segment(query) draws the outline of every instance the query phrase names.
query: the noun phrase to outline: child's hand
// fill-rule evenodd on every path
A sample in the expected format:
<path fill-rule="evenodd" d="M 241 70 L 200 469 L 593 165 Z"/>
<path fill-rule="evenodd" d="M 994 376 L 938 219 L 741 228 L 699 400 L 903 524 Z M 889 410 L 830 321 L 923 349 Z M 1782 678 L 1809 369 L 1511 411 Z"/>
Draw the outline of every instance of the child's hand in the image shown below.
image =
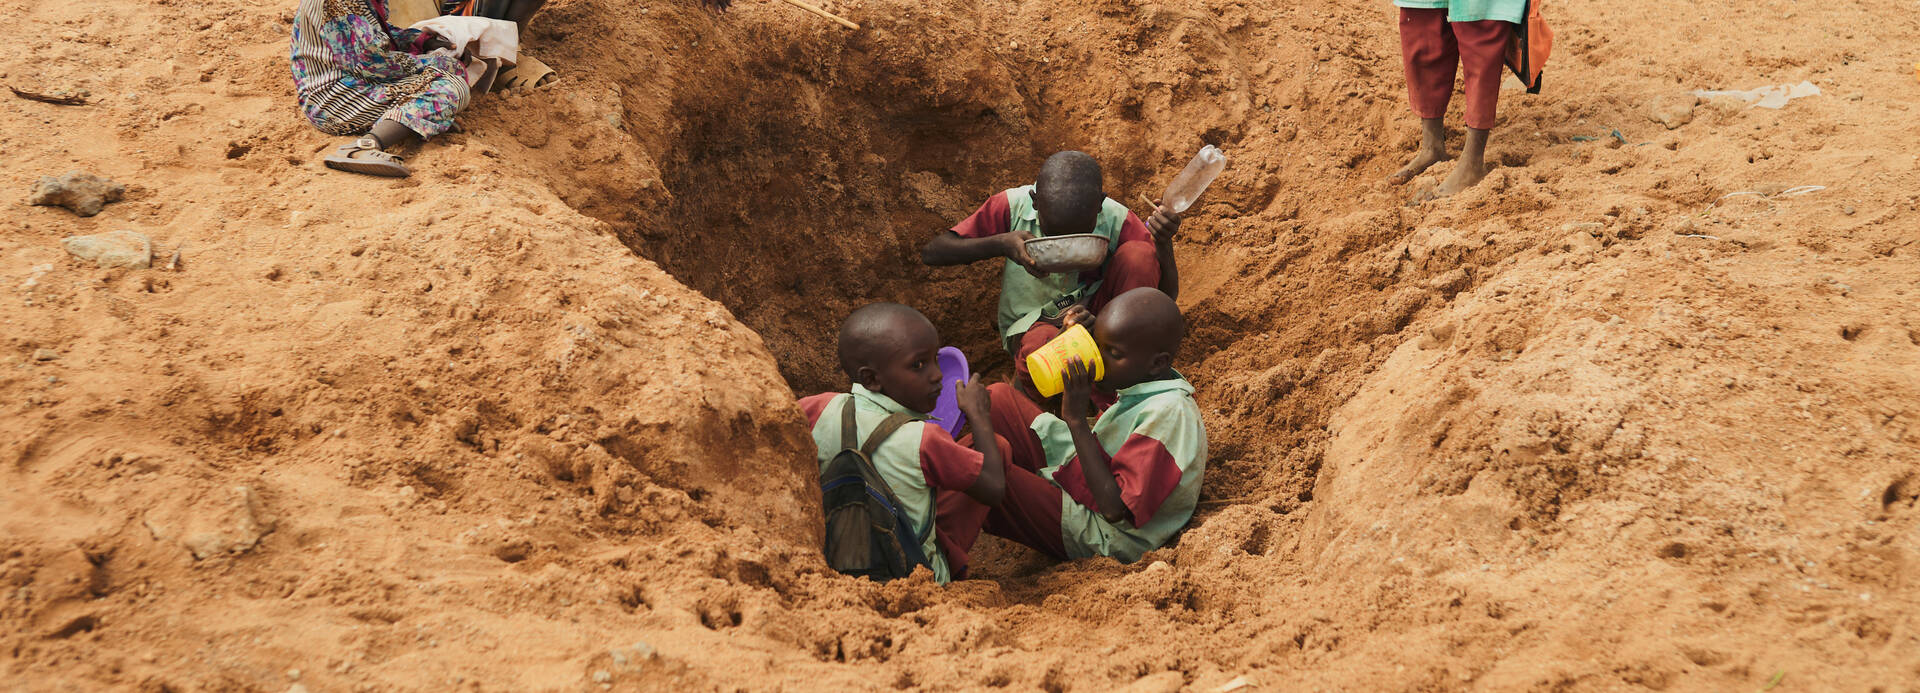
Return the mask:
<path fill-rule="evenodd" d="M 1081 325 L 1091 331 L 1095 317 L 1093 313 L 1083 303 L 1076 303 L 1065 310 L 1061 316 L 1062 328 L 1071 327 L 1075 325 Z"/>
<path fill-rule="evenodd" d="M 1089 415 L 1090 402 L 1093 380 L 1092 372 L 1086 363 L 1077 357 L 1071 357 L 1065 367 L 1063 377 L 1064 385 L 1060 401 L 1060 417 L 1071 425 L 1077 422 L 1084 423 Z"/>
<path fill-rule="evenodd" d="M 1178 231 L 1181 220 L 1180 215 L 1164 205 L 1161 200 L 1154 200 L 1155 210 L 1146 222 L 1154 238 L 1155 243 L 1163 247 L 1170 247 Z"/>
<path fill-rule="evenodd" d="M 975 421 L 990 421 L 991 411 L 990 398 L 987 387 L 980 383 L 980 374 L 974 373 L 966 382 L 956 381 L 956 401 L 962 413 L 966 415 L 970 425 Z"/>
<path fill-rule="evenodd" d="M 442 49 L 454 49 L 453 45 L 448 39 L 429 30 L 425 32 L 426 38 L 423 45 L 426 52 L 431 52 Z"/>
<path fill-rule="evenodd" d="M 1034 260 L 1027 250 L 1026 241 L 1033 237 L 1031 233 L 1026 231 L 1011 231 L 997 236 L 1005 246 L 1002 254 L 1008 259 L 1023 267 L 1032 275 L 1036 277 L 1041 277 L 1047 274 L 1038 270 Z"/>

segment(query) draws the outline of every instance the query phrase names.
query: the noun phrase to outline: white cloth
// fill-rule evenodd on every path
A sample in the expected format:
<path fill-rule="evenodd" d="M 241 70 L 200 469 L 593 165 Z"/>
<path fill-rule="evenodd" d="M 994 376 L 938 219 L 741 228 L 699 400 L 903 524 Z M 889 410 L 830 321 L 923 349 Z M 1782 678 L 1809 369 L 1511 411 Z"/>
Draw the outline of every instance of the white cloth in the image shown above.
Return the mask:
<path fill-rule="evenodd" d="M 517 25 L 512 22 L 487 18 L 464 16 L 441 16 L 416 23 L 409 28 L 427 30 L 446 39 L 454 46 L 454 52 L 469 58 L 477 58 L 482 60 L 497 59 L 510 64 L 517 60 L 518 40 Z"/>
<path fill-rule="evenodd" d="M 510 65 L 516 63 L 518 40 L 517 25 L 512 22 L 481 17 L 459 16 L 440 16 L 414 23 L 410 28 L 428 31 L 445 39 L 453 45 L 453 49 L 440 49 L 433 53 L 450 53 L 463 61 L 467 71 L 466 78 L 470 88 L 483 92 L 490 88 L 502 65 Z"/>

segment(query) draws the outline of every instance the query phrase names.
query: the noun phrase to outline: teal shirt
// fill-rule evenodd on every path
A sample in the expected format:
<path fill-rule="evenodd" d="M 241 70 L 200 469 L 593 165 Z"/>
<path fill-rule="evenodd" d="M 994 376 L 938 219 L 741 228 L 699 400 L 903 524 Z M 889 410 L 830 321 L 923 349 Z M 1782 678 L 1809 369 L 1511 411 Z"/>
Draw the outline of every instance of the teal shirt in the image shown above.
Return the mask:
<path fill-rule="evenodd" d="M 1449 22 L 1461 22 L 1487 20 L 1496 20 L 1517 23 L 1523 22 L 1528 0 L 1394 0 L 1394 5 L 1401 8 L 1418 9 L 1447 9 Z"/>
<path fill-rule="evenodd" d="M 1137 561 L 1143 553 L 1160 547 L 1189 522 L 1197 506 L 1207 455 L 1206 434 L 1190 383 L 1180 377 L 1143 383 L 1119 391 L 1117 402 L 1099 415 L 1091 430 L 1111 459 L 1109 465 L 1121 490 L 1122 499 L 1140 524 L 1109 522 L 1095 510 L 1071 495 L 1085 488 L 1074 445 L 1065 421 L 1052 414 L 1041 414 L 1030 425 L 1039 437 L 1048 459 L 1041 476 L 1062 487 L 1062 537 L 1070 558 L 1108 556 L 1123 562 Z"/>
<path fill-rule="evenodd" d="M 1066 297 L 1068 304 L 1097 291 L 1100 282 L 1082 283 L 1079 273 L 1058 273 L 1036 278 L 1013 260 L 1004 260 L 1002 288 L 996 323 L 1011 352 L 1016 350 L 1019 338 L 1043 317 L 1054 318 L 1060 314 L 1059 300 Z M 1006 190 L 1011 216 L 1011 231 L 1027 231 L 1037 238 L 1044 237 L 1032 201 L 1033 185 Z M 1126 222 L 1129 212 L 1125 206 L 1109 198 L 1104 201 L 1093 232 L 1109 238 L 1108 261 L 1119 246 L 1121 229 Z"/>
<path fill-rule="evenodd" d="M 945 431 L 925 422 L 912 422 L 903 426 L 877 449 L 871 461 L 898 499 L 908 517 L 915 518 L 914 530 L 927 534 L 921 548 L 929 559 L 935 580 L 942 585 L 951 581 L 951 570 L 936 542 L 936 533 L 929 529 L 936 515 L 936 490 L 924 475 L 921 460 L 923 438 L 927 436 L 947 436 Z M 846 397 L 854 397 L 856 425 L 862 433 L 871 431 L 892 414 L 903 413 L 918 417 L 923 415 L 907 408 L 886 395 L 872 392 L 855 383 L 850 394 L 831 395 L 811 433 L 816 446 L 817 460 L 823 470 L 841 448 L 842 437 L 840 412 Z"/>

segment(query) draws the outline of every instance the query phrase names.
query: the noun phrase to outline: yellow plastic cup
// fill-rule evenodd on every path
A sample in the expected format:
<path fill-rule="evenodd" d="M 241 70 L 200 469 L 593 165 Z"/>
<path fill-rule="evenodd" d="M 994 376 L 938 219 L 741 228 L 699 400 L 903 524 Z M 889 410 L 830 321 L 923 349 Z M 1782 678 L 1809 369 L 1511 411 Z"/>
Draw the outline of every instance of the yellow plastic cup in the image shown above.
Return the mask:
<path fill-rule="evenodd" d="M 1077 357 L 1092 368 L 1095 382 L 1104 378 L 1104 367 L 1096 344 L 1084 326 L 1075 325 L 1068 328 L 1026 358 L 1030 375 L 1040 395 L 1044 397 L 1051 397 L 1062 392 L 1064 388 L 1064 377 L 1069 359 Z"/>

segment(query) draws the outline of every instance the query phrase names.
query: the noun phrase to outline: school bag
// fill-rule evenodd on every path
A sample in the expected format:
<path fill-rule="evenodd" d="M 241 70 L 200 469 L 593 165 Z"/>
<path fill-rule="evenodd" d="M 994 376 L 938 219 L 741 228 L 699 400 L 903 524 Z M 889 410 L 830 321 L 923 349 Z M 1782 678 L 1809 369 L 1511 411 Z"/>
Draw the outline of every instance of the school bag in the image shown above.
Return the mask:
<path fill-rule="evenodd" d="M 1551 52 L 1553 33 L 1540 15 L 1541 0 L 1527 0 L 1522 20 L 1512 32 L 1505 54 L 1505 63 L 1513 73 L 1527 88 L 1527 94 L 1539 94 L 1542 86 L 1542 72 Z"/>
<path fill-rule="evenodd" d="M 903 506 L 872 463 L 872 456 L 884 441 L 905 424 L 917 419 L 904 413 L 895 413 L 880 423 L 863 444 L 857 444 L 854 400 L 849 396 L 842 410 L 842 448 L 822 470 L 821 483 L 826 528 L 824 554 L 829 566 L 843 574 L 867 577 L 878 582 L 909 576 L 917 565 L 931 565 L 922 547 L 934 523 L 929 517 L 924 530 L 916 534 Z"/>

